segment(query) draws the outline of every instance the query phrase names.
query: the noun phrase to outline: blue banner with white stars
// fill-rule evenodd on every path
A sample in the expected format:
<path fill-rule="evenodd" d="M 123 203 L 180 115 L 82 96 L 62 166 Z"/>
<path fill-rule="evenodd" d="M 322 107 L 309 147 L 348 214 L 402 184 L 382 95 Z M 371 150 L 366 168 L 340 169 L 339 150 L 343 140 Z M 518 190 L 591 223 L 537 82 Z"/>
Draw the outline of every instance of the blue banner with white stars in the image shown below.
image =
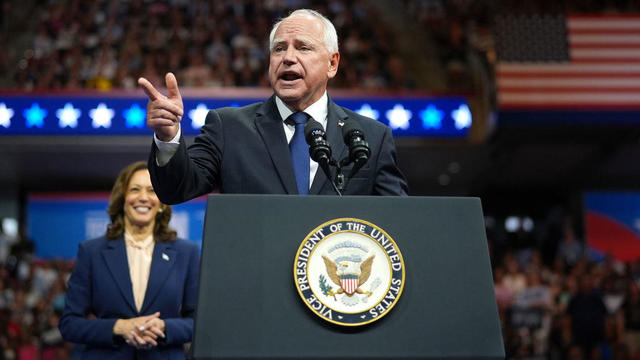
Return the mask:
<path fill-rule="evenodd" d="M 18 94 L 0 96 L 0 136 L 5 135 L 147 135 L 151 133 L 145 124 L 147 98 L 132 96 L 114 96 L 44 95 L 39 96 Z M 395 137 L 440 137 L 455 138 L 466 137 L 472 122 L 472 115 L 465 98 L 457 96 L 445 97 L 390 97 L 363 97 L 333 98 L 336 103 L 360 114 L 374 119 L 383 123 L 391 128 Z M 208 110 L 227 106 L 238 107 L 265 100 L 261 98 L 223 98 L 185 97 L 183 100 L 186 111 L 181 124 L 185 135 L 196 135 L 204 123 Z"/>

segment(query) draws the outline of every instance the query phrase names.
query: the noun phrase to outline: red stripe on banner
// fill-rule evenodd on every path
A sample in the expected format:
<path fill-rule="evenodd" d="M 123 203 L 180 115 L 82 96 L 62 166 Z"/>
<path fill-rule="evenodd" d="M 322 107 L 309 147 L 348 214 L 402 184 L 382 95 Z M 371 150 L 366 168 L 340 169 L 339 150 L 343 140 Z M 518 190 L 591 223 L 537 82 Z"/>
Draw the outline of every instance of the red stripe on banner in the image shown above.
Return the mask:
<path fill-rule="evenodd" d="M 528 86 L 515 87 L 507 86 L 500 86 L 498 83 L 498 88 L 500 92 L 519 93 L 532 93 L 532 92 L 544 94 L 549 93 L 573 93 L 577 94 L 611 92 L 621 92 L 636 93 L 640 94 L 640 87 L 631 88 L 623 87 L 587 87 L 583 88 L 575 87 L 562 87 Z"/>
<path fill-rule="evenodd" d="M 625 58 L 614 58 L 600 57 L 578 58 L 573 58 L 572 56 L 571 62 L 577 64 L 598 64 L 609 63 L 613 64 L 628 63 L 632 58 L 629 57 Z"/>
<path fill-rule="evenodd" d="M 640 29 L 638 28 L 626 29 L 628 28 L 609 28 L 605 29 L 581 28 L 572 28 L 570 26 L 567 32 L 569 36 L 576 35 L 640 35 Z M 640 22 L 640 18 L 638 21 Z"/>
<path fill-rule="evenodd" d="M 583 42 L 576 43 L 572 43 L 570 40 L 570 47 L 573 49 L 592 49 L 596 50 L 605 49 L 640 49 L 640 40 L 636 43 L 598 43 L 594 42 L 592 43 L 581 43 Z M 640 37 L 640 33 L 638 36 Z"/>
<path fill-rule="evenodd" d="M 512 71 L 504 72 L 498 71 L 498 77 L 501 79 L 540 79 L 544 78 L 559 79 L 582 79 L 586 78 L 603 79 L 626 79 L 632 77 L 640 76 L 640 71 L 635 73 L 634 72 L 618 73 L 564 73 L 540 71 L 530 72 L 510 72 Z"/>
<path fill-rule="evenodd" d="M 634 61 L 621 64 L 589 64 L 579 65 L 568 62 L 526 63 L 502 63 L 498 64 L 497 68 L 499 72 L 541 72 L 543 71 L 551 73 L 576 73 L 580 74 L 585 73 L 614 73 L 627 72 L 640 74 L 640 62 Z"/>
<path fill-rule="evenodd" d="M 632 111 L 636 110 L 640 110 L 640 104 L 636 105 L 630 104 L 620 104 L 598 103 L 591 103 L 587 104 L 583 103 L 572 103 L 568 102 L 560 104 L 539 103 L 508 101 L 500 104 L 500 110 L 520 110 L 524 109 L 541 110 L 607 110 L 611 111 L 622 110 L 620 111 L 628 110 Z"/>
<path fill-rule="evenodd" d="M 608 21 L 627 20 L 633 19 L 640 20 L 640 14 L 636 13 L 630 13 L 608 14 L 605 15 L 597 13 L 583 13 L 581 14 L 571 14 L 567 16 L 568 20 L 594 20 L 599 21 L 605 19 Z"/>

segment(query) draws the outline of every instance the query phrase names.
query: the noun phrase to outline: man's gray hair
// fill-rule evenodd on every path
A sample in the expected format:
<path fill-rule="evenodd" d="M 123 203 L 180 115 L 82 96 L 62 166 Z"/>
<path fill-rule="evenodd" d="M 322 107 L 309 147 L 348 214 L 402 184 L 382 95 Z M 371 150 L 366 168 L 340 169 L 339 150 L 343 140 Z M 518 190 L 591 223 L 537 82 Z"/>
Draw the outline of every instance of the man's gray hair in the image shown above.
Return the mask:
<path fill-rule="evenodd" d="M 326 49 L 331 53 L 338 52 L 338 38 L 336 30 L 331 21 L 315 10 L 307 9 L 299 9 L 294 11 L 284 18 L 275 23 L 270 33 L 269 40 L 269 49 L 272 50 L 274 46 L 274 37 L 276 32 L 282 21 L 295 16 L 299 16 L 303 15 L 310 16 L 317 18 L 322 22 L 324 30 L 324 41 Z"/>

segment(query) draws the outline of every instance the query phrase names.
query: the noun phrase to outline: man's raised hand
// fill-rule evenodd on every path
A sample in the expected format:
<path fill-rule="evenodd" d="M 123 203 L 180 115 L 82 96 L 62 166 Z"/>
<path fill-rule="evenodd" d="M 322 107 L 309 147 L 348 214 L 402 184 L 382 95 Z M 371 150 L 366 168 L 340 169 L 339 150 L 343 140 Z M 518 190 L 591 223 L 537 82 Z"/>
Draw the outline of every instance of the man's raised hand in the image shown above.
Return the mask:
<path fill-rule="evenodd" d="M 148 98 L 146 121 L 148 127 L 154 131 L 159 140 L 164 141 L 169 141 L 175 137 L 179 129 L 181 119 L 184 112 L 184 108 L 176 78 L 171 72 L 166 74 L 165 80 L 168 92 L 168 97 L 163 95 L 158 91 L 154 87 L 148 80 L 142 77 L 138 79 L 138 84 L 141 86 Z"/>

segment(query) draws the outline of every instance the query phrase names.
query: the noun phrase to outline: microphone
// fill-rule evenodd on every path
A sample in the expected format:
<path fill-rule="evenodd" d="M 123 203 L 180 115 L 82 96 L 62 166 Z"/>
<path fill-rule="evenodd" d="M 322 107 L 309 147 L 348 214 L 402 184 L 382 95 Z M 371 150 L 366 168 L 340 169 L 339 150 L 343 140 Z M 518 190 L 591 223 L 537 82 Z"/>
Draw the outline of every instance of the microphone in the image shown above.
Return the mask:
<path fill-rule="evenodd" d="M 358 122 L 353 120 L 347 120 L 342 128 L 342 133 L 345 144 L 349 147 L 349 157 L 343 160 L 347 161 L 345 165 L 351 162 L 355 163 L 349 175 L 349 179 L 361 168 L 366 164 L 371 153 L 369 146 L 365 139 L 364 131 Z"/>
<path fill-rule="evenodd" d="M 331 149 L 327 141 L 325 132 L 321 124 L 313 119 L 311 117 L 307 122 L 304 129 L 304 133 L 306 141 L 309 145 L 309 153 L 311 158 L 318 163 L 328 177 L 331 178 L 329 166 L 332 158 Z"/>

